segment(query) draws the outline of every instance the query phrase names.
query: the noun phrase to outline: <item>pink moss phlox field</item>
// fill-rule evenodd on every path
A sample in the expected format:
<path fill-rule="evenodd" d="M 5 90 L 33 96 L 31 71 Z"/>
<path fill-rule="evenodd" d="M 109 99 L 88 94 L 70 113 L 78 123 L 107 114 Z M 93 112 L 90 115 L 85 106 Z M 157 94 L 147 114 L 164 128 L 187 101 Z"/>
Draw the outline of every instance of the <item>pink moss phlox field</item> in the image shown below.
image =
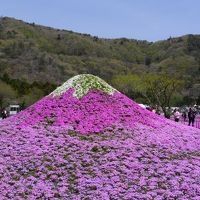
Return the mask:
<path fill-rule="evenodd" d="M 47 96 L 30 107 L 16 115 L 0 122 L 0 199 L 56 199 L 77 200 L 81 199 L 102 200 L 128 200 L 149 199 L 162 200 L 166 199 L 189 200 L 198 200 L 200 196 L 200 130 L 173 122 L 141 108 L 134 102 L 117 91 L 112 96 L 96 90 L 91 91 L 80 99 L 73 97 L 71 88 L 59 97 Z"/>
<path fill-rule="evenodd" d="M 70 89 L 62 95 L 58 97 L 54 97 L 48 96 L 44 98 L 26 110 L 22 112 L 17 116 L 17 120 L 21 120 L 20 126 L 44 124 L 48 123 L 54 126 L 61 126 L 65 125 L 70 127 L 74 130 L 82 134 L 99 132 L 104 130 L 104 128 L 111 126 L 115 124 L 121 124 L 127 127 L 134 127 L 135 123 L 139 123 L 156 128 L 165 125 L 166 121 L 159 117 L 141 108 L 135 103 L 131 100 L 117 91 L 114 95 L 108 95 L 100 91 L 95 90 L 91 91 L 80 99 L 73 97 L 73 89 Z"/>

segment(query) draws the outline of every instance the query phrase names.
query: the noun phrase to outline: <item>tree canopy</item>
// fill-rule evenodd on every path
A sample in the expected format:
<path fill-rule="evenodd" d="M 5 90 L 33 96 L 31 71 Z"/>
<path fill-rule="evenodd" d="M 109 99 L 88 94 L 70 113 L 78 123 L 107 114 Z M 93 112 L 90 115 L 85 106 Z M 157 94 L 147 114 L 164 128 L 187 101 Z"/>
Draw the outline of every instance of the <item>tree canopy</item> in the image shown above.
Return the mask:
<path fill-rule="evenodd" d="M 145 74 L 141 76 L 130 74 L 129 75 L 117 76 L 115 76 L 113 80 L 113 84 L 117 86 L 116 87 L 121 89 L 125 94 L 129 93 L 133 95 L 133 98 L 137 100 L 138 98 L 148 105 L 157 108 L 161 108 L 165 115 L 166 117 L 168 114 L 169 110 L 173 104 L 172 99 L 173 101 L 173 96 L 180 92 L 183 86 L 183 81 L 179 80 L 174 77 L 170 77 L 166 75 Z"/>

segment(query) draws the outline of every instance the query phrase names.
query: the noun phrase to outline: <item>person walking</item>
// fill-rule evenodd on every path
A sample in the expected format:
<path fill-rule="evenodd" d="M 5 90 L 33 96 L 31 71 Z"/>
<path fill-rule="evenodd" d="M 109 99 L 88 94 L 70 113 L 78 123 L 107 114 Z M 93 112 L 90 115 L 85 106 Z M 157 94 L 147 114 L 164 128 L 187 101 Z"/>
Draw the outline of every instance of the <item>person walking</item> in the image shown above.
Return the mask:
<path fill-rule="evenodd" d="M 183 111 L 182 116 L 185 123 L 187 116 L 186 111 Z"/>
<path fill-rule="evenodd" d="M 195 114 L 196 114 L 194 110 L 191 109 L 193 108 L 189 108 L 188 117 L 189 121 L 189 125 L 188 123 L 189 127 L 191 123 L 192 125 L 193 126 L 194 126 L 195 118 Z"/>
<path fill-rule="evenodd" d="M 176 109 L 175 109 L 173 114 L 174 116 L 174 120 L 177 122 L 179 122 L 180 118 L 180 112 Z"/>
<path fill-rule="evenodd" d="M 4 110 L 2 112 L 2 119 L 8 118 L 7 117 L 7 112 L 8 111 Z"/>

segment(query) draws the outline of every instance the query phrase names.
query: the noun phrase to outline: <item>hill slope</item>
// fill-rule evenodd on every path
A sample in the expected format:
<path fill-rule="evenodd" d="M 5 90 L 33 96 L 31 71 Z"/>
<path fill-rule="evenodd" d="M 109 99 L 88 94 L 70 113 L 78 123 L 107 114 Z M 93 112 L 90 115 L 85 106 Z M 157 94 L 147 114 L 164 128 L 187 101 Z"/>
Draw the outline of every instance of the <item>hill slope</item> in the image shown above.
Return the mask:
<path fill-rule="evenodd" d="M 173 122 L 141 108 L 134 102 L 98 78 L 90 75 L 81 75 L 71 79 L 51 94 L 17 115 L 0 122 L 0 194 L 3 199 L 92 199 L 100 200 L 119 199 L 127 200 L 132 199 L 197 199 L 200 194 L 199 182 L 200 174 L 200 164 L 199 160 L 200 146 L 200 130 Z"/>
<path fill-rule="evenodd" d="M 113 75 L 134 73 L 138 74 L 149 73 L 167 73 L 185 81 L 185 85 L 186 95 L 192 88 L 196 88 L 200 82 L 200 35 L 189 35 L 177 38 L 170 38 L 165 41 L 154 42 L 156 43 L 123 38 L 117 39 L 102 39 L 95 36 L 91 36 L 87 34 L 81 34 L 70 31 L 60 30 L 28 23 L 14 19 L 5 17 L 0 19 L 0 74 L 5 76 L 12 80 L 17 79 L 28 84 L 35 82 L 37 83 L 33 86 L 40 89 L 48 86 L 38 87 L 47 82 L 53 84 L 51 89 L 64 81 L 70 77 L 82 73 L 88 73 L 100 76 L 109 82 L 111 82 Z M 26 88 L 19 95 L 27 94 Z M 26 85 L 20 82 L 16 87 L 19 89 L 21 85 Z M 11 83 L 5 78 L 2 80 Z M 51 90 L 47 90 L 47 93 Z"/>

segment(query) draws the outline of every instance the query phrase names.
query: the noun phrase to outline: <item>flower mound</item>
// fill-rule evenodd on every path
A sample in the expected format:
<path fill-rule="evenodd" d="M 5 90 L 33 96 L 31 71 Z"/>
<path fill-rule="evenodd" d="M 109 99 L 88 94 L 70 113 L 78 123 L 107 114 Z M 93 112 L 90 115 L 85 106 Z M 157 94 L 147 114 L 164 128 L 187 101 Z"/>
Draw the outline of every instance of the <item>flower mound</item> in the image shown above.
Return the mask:
<path fill-rule="evenodd" d="M 199 129 L 188 127 L 162 118 L 148 111 L 141 108 L 135 103 L 100 79 L 91 75 L 79 75 L 69 80 L 52 93 L 17 115 L 0 122 L 0 199 L 94 199 L 98 200 L 121 199 L 129 200 L 140 199 L 155 199 L 159 200 L 166 199 L 199 199 L 200 193 L 200 133 Z"/>

